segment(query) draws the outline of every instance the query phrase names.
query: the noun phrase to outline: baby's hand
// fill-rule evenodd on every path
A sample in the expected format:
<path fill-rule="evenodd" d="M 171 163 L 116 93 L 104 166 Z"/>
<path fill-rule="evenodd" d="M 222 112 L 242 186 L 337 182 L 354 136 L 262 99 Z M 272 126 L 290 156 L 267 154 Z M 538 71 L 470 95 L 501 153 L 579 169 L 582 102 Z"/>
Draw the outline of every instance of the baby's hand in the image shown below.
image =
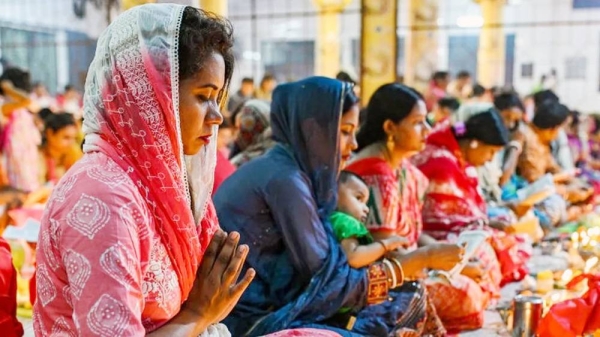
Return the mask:
<path fill-rule="evenodd" d="M 395 235 L 387 238 L 381 240 L 381 241 L 386 248 L 387 251 L 393 251 L 399 248 L 406 248 L 410 246 L 408 241 L 404 238 Z"/>

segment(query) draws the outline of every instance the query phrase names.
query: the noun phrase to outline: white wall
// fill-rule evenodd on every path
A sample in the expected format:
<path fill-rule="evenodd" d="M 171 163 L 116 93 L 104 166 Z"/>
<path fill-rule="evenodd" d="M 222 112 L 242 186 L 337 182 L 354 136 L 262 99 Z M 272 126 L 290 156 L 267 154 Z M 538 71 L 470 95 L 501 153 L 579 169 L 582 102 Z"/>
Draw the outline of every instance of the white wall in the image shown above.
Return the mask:
<path fill-rule="evenodd" d="M 509 5 L 505 6 L 505 33 L 516 35 L 514 84 L 521 93 L 528 94 L 542 75 L 555 68 L 558 73 L 557 92 L 568 105 L 586 112 L 600 111 L 600 9 L 572 9 L 572 0 L 511 0 Z M 234 89 L 242 76 L 254 76 L 258 81 L 264 72 L 262 67 L 260 49 L 263 41 L 315 41 L 317 32 L 317 18 L 316 14 L 298 15 L 317 11 L 313 0 L 256 0 L 258 15 L 279 15 L 285 17 L 273 18 L 264 18 L 257 20 L 255 33 L 250 17 L 252 0 L 229 0 L 229 15 L 233 22 L 237 41 L 238 65 L 235 72 Z M 67 29 L 86 33 L 95 39 L 106 26 L 106 15 L 88 4 L 87 16 L 83 20 L 74 16 L 72 9 L 72 0 L 0 0 L 0 24 L 7 26 L 55 31 Z M 457 18 L 467 15 L 477 16 L 481 14 L 479 6 L 472 0 L 439 0 L 439 47 L 437 51 L 439 69 L 445 69 L 448 65 L 448 37 L 454 35 L 478 35 L 479 28 L 460 28 L 456 26 Z M 341 24 L 342 68 L 356 74 L 360 72 L 352 64 L 352 41 L 359 38 L 360 30 L 359 0 L 353 0 L 341 18 Z M 565 61 L 571 57 L 582 57 L 586 59 L 586 79 L 565 79 Z M 408 0 L 399 0 L 399 12 L 398 35 L 405 36 L 408 30 L 407 23 Z M 521 65 L 525 63 L 534 63 L 534 74 L 532 79 L 521 77 Z M 177 0 L 176 2 L 187 4 L 195 0 Z M 257 38 L 253 47 L 253 36 Z"/>
<path fill-rule="evenodd" d="M 557 93 L 570 106 L 587 112 L 600 111 L 600 9 L 572 10 L 572 0 L 511 0 L 504 10 L 506 34 L 516 34 L 515 47 L 514 84 L 522 94 L 528 94 L 539 80 L 542 74 L 547 74 L 552 69 L 556 69 L 558 73 Z M 257 51 L 252 48 L 252 27 L 250 19 L 240 19 L 240 16 L 250 16 L 250 0 L 229 0 L 229 11 L 242 49 L 236 72 L 235 88 L 240 76 L 254 75 L 257 80 L 263 75 L 260 60 L 252 62 L 251 58 L 260 56 L 260 46 L 263 41 L 276 40 L 316 40 L 316 16 L 303 17 L 299 16 L 277 19 L 259 19 L 257 23 Z M 440 0 L 439 19 L 440 28 L 438 34 L 440 43 L 437 49 L 439 70 L 446 69 L 448 65 L 448 37 L 458 35 L 479 35 L 479 28 L 461 28 L 456 25 L 458 18 L 465 16 L 481 16 L 480 6 L 472 0 Z M 352 67 L 351 60 L 352 56 L 351 41 L 358 38 L 360 33 L 360 17 L 357 11 L 361 0 L 354 0 L 341 19 L 342 67 L 358 75 L 359 70 Z M 316 11 L 312 0 L 257 0 L 257 14 L 292 13 Z M 565 78 L 565 62 L 568 57 L 585 57 L 587 61 L 585 79 L 569 80 Z M 399 11 L 398 34 L 404 37 L 408 31 L 407 22 L 408 0 L 399 0 Z M 521 77 L 521 65 L 525 63 L 534 63 L 534 74 L 532 79 Z M 455 72 L 461 69 L 450 69 Z"/>
<path fill-rule="evenodd" d="M 24 28 L 29 27 L 44 30 L 57 30 L 66 29 L 85 33 L 96 39 L 106 26 L 106 12 L 98 12 L 93 5 L 88 4 L 85 19 L 80 19 L 75 16 L 72 9 L 73 5 L 72 0 L 2 0 L 0 3 L 0 20 L 3 24 L 13 25 L 18 28 Z"/>

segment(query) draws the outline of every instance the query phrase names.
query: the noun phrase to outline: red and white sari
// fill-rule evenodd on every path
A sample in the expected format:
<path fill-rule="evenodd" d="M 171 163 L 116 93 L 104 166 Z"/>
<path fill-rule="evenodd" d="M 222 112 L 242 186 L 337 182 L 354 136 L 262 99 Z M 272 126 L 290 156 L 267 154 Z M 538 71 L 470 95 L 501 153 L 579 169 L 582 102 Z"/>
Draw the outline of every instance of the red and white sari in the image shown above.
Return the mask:
<path fill-rule="evenodd" d="M 456 240 L 461 231 L 471 228 L 479 228 L 488 222 L 487 209 L 485 201 L 478 188 L 478 177 L 476 168 L 470 165 L 464 160 L 457 141 L 450 127 L 433 132 L 428 138 L 426 149 L 413 158 L 413 162 L 428 178 L 430 182 L 423 209 L 423 221 L 424 231 L 437 239 L 452 241 Z M 492 235 L 490 242 L 494 249 L 496 255 L 480 253 L 479 257 L 483 264 L 490 267 L 490 279 L 497 285 L 520 278 L 523 274 L 528 254 L 521 250 L 519 238 L 488 228 Z"/>
<path fill-rule="evenodd" d="M 378 158 L 365 158 L 352 163 L 345 169 L 360 175 L 368 185 L 371 193 L 369 203 L 370 212 L 367 225 L 371 232 L 389 232 L 407 239 L 411 245 L 411 249 L 416 249 L 418 240 L 423 231 L 422 210 L 425 194 L 428 188 L 428 180 L 421 171 L 408 161 L 403 162 L 399 169 L 393 170 L 385 160 Z M 480 328 L 483 323 L 483 314 L 491 299 L 497 295 L 498 288 L 485 281 L 478 283 L 462 275 L 458 275 L 452 280 L 452 284 L 425 280 L 429 297 L 436 309 L 438 315 L 447 331 L 452 332 Z"/>

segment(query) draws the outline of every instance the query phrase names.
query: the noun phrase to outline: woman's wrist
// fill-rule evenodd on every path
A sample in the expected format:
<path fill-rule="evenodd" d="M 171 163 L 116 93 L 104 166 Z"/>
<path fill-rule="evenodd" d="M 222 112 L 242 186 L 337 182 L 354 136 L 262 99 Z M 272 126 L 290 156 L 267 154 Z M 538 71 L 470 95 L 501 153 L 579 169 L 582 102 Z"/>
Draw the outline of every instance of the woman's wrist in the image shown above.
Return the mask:
<path fill-rule="evenodd" d="M 203 315 L 195 310 L 193 310 L 188 308 L 182 307 L 181 311 L 174 317 L 182 324 L 189 325 L 192 330 L 192 336 L 196 337 L 202 334 L 210 326 L 215 323 L 210 321 Z"/>
<path fill-rule="evenodd" d="M 154 337 L 173 336 L 183 336 L 196 337 L 205 332 L 212 323 L 207 321 L 205 318 L 196 311 L 191 309 L 186 309 L 184 305 L 178 314 L 160 328 L 147 335 Z"/>

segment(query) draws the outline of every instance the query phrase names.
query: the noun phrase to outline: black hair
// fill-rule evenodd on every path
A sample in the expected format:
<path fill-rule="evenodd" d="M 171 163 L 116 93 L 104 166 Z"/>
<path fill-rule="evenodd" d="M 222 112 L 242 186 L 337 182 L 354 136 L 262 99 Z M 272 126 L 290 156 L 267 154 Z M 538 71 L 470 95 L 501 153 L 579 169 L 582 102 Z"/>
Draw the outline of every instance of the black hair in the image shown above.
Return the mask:
<path fill-rule="evenodd" d="M 506 92 L 508 93 L 502 93 L 494 97 L 494 104 L 495 108 L 499 111 L 508 110 L 514 108 L 519 108 L 524 113 L 525 109 L 522 102 L 519 97 L 516 93 L 512 93 Z"/>
<path fill-rule="evenodd" d="M 74 116 L 69 113 L 63 112 L 61 113 L 51 114 L 47 116 L 44 120 L 44 127 L 45 131 L 52 130 L 54 133 L 66 127 L 71 126 L 76 126 L 76 122 Z"/>
<path fill-rule="evenodd" d="M 469 72 L 465 70 L 460 71 L 457 75 L 457 78 L 461 79 L 466 78 L 470 78 L 471 76 Z"/>
<path fill-rule="evenodd" d="M 436 71 L 432 76 L 432 80 L 434 80 L 434 81 L 447 79 L 449 77 L 449 73 L 446 71 Z"/>
<path fill-rule="evenodd" d="M 69 84 L 67 84 L 66 86 L 65 84 L 64 91 L 65 92 L 75 89 L 73 85 Z"/>
<path fill-rule="evenodd" d="M 488 145 L 505 146 L 510 140 L 510 136 L 509 132 L 498 112 L 495 108 L 490 108 L 490 109 L 472 116 L 468 119 L 464 126 L 466 130 L 462 133 L 456 125 L 452 129 L 457 140 L 476 140 Z"/>
<path fill-rule="evenodd" d="M 439 98 L 438 103 L 439 107 L 443 108 L 447 108 L 451 110 L 453 112 L 457 110 L 460 106 L 460 102 L 456 98 L 452 97 L 444 97 L 440 99 Z"/>
<path fill-rule="evenodd" d="M 15 67 L 7 68 L 0 76 L 0 82 L 7 80 L 11 82 L 15 88 L 19 89 L 28 93 L 32 91 L 31 79 L 30 74 L 28 71 Z M 1 87 L 0 89 L 0 94 L 3 94 Z"/>
<path fill-rule="evenodd" d="M 484 95 L 486 93 L 487 89 L 483 86 L 480 84 L 475 84 L 472 90 L 472 96 L 475 97 L 480 97 Z"/>
<path fill-rule="evenodd" d="M 238 104 L 234 110 L 229 113 L 231 113 L 230 118 L 233 123 L 235 123 L 237 117 L 244 107 L 246 103 L 246 102 L 250 100 L 249 98 L 245 98 Z"/>
<path fill-rule="evenodd" d="M 364 107 L 360 109 L 359 118 L 359 125 L 361 126 L 365 123 L 368 111 L 366 107 Z"/>
<path fill-rule="evenodd" d="M 431 76 L 431 80 L 435 81 L 444 80 L 450 77 L 450 73 L 449 73 L 446 71 L 437 71 Z"/>
<path fill-rule="evenodd" d="M 548 129 L 552 129 L 561 126 L 568 119 L 570 112 L 568 108 L 564 105 L 556 101 L 546 100 L 540 106 L 536 106 L 536 111 L 533 118 L 532 122 L 534 126 L 538 128 L 543 130 Z"/>
<path fill-rule="evenodd" d="M 560 100 L 558 96 L 551 90 L 543 90 L 538 92 L 533 95 L 533 99 L 537 110 L 537 107 L 543 105 L 543 103 L 548 102 L 556 102 L 556 103 L 560 102 Z"/>
<path fill-rule="evenodd" d="M 349 74 L 343 71 L 340 71 L 336 76 L 335 78 L 341 81 L 355 84 L 356 82 Z"/>
<path fill-rule="evenodd" d="M 38 112 L 38 116 L 45 122 L 46 119 L 50 116 L 54 114 L 52 110 L 48 108 L 43 108 Z"/>
<path fill-rule="evenodd" d="M 590 132 L 591 134 L 596 135 L 599 133 L 600 133 L 600 115 L 594 115 L 592 116 L 593 124 L 592 129 Z"/>
<path fill-rule="evenodd" d="M 195 75 L 202 67 L 207 58 L 214 52 L 218 53 L 223 57 L 225 65 L 225 84 L 223 89 L 219 94 L 218 101 L 221 103 L 228 92 L 234 66 L 234 57 L 232 49 L 233 45 L 233 27 L 229 20 L 210 12 L 188 6 L 184 9 L 179 36 L 179 74 L 180 78 L 186 79 Z"/>
<path fill-rule="evenodd" d="M 264 75 L 261 80 L 261 85 L 268 81 L 275 80 L 275 76 L 269 73 L 264 74 Z"/>
<path fill-rule="evenodd" d="M 339 175 L 338 179 L 338 183 L 339 185 L 347 183 L 351 178 L 355 178 L 362 182 L 363 183 L 368 186 L 366 182 L 362 177 L 355 173 L 350 171 L 344 170 L 342 170 Z"/>
<path fill-rule="evenodd" d="M 248 77 L 244 77 L 241 82 L 242 84 L 247 83 L 249 83 L 254 84 L 254 82 L 253 78 Z"/>
<path fill-rule="evenodd" d="M 357 139 L 359 147 L 358 150 L 362 149 L 372 144 L 386 139 L 386 134 L 383 128 L 383 124 L 387 120 L 397 123 L 406 118 L 412 111 L 419 101 L 423 100 L 422 95 L 414 89 L 404 85 L 395 83 L 390 83 L 382 86 L 375 91 L 368 104 L 365 121 L 357 135 Z"/>
<path fill-rule="evenodd" d="M 581 114 L 580 112 L 576 110 L 573 110 L 569 112 L 569 116 L 571 117 L 571 126 L 575 127 L 580 125 L 582 121 Z"/>
<path fill-rule="evenodd" d="M 359 102 L 359 99 L 355 94 L 353 90 L 348 90 L 345 94 L 343 101 L 342 114 L 346 113 L 348 111 L 355 105 Z"/>

